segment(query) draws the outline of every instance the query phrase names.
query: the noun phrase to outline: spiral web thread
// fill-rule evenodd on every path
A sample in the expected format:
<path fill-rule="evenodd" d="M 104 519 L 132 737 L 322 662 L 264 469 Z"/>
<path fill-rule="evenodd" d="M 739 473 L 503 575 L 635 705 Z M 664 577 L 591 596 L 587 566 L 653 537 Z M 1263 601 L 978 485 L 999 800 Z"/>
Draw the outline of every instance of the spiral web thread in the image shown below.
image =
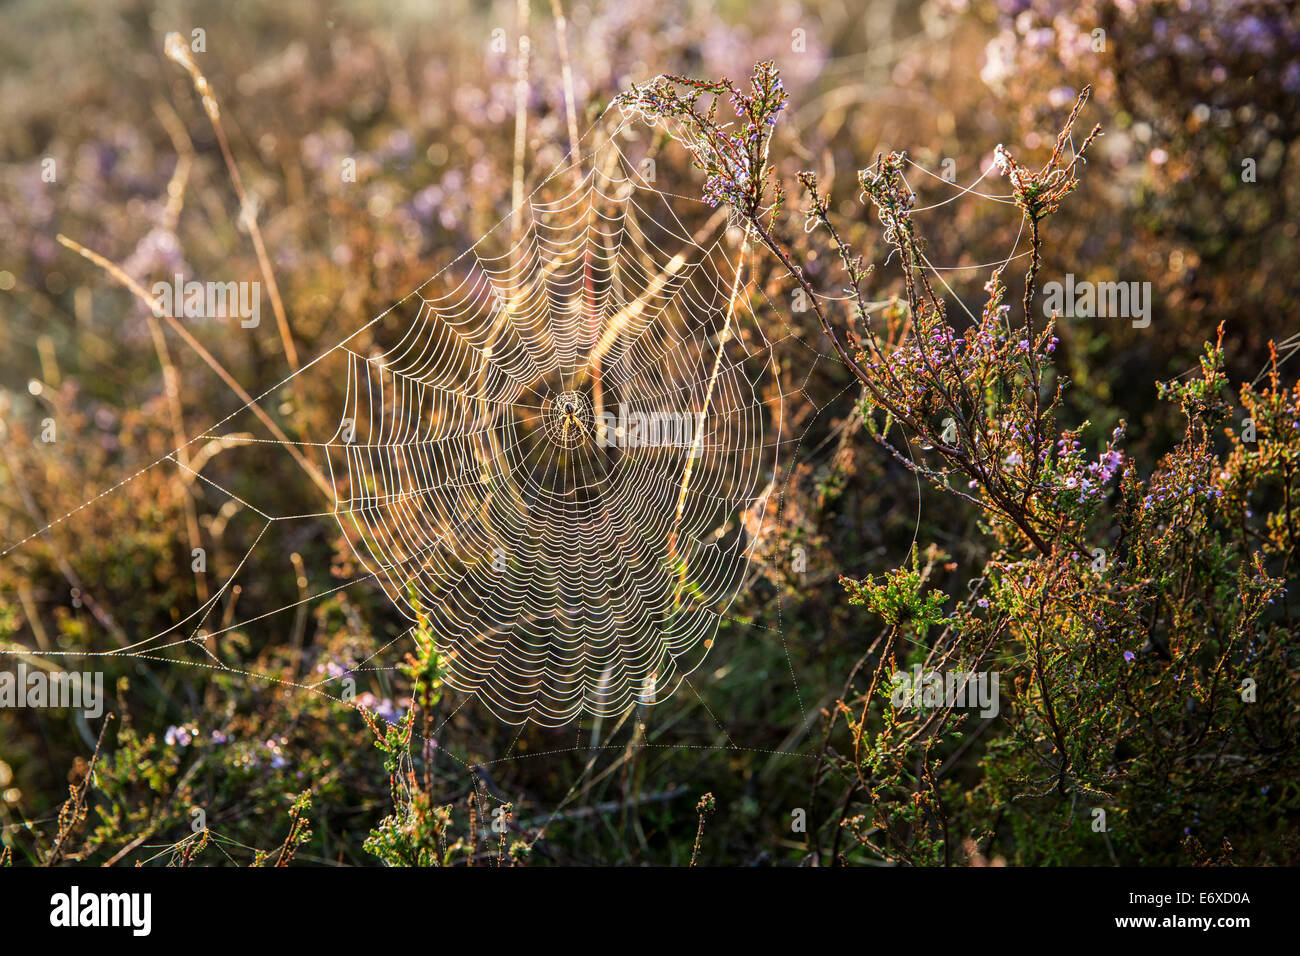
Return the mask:
<path fill-rule="evenodd" d="M 553 201 L 528 201 L 524 227 L 510 247 L 494 256 L 480 247 L 440 295 L 422 291 L 410 304 L 411 320 L 396 323 L 393 344 L 348 353 L 347 398 L 337 431 L 327 444 L 337 496 L 335 514 L 358 555 L 398 607 L 423 625 L 449 668 L 448 684 L 477 697 L 504 721 L 562 724 L 582 714 L 608 716 L 663 699 L 701 662 L 742 578 L 757 539 L 741 530 L 743 512 L 762 503 L 777 467 L 775 447 L 764 440 L 779 394 L 764 395 L 763 382 L 773 383 L 770 348 L 747 304 L 715 216 L 707 246 L 695 238 L 611 139 L 597 152 L 582 179 Z"/>
<path fill-rule="evenodd" d="M 447 668 L 447 681 L 507 722 L 561 725 L 579 716 L 625 715 L 631 705 L 661 702 L 699 665 L 746 574 L 775 479 L 783 403 L 771 348 L 750 306 L 741 264 L 748 253 L 723 213 L 656 189 L 619 145 L 629 121 L 625 118 L 583 156 L 550 172 L 524 204 L 411 294 L 187 442 L 325 451 L 335 491 L 332 513 L 369 573 L 242 622 L 216 621 L 212 615 L 256 566 L 259 543 L 275 523 L 320 519 L 320 514 L 272 515 L 183 464 L 175 449 L 0 551 L 6 558 L 159 466 L 169 464 L 262 522 L 247 552 L 209 598 L 163 631 L 131 641 L 117 628 L 117 649 L 79 651 L 83 656 L 152 655 L 189 646 L 228 671 L 209 640 L 373 578 L 414 625 L 407 635 L 433 641 Z M 335 434 L 326 441 L 273 441 L 226 429 L 307 372 L 346 377 L 346 399 Z M 688 229 L 676 209 L 703 224 Z"/>

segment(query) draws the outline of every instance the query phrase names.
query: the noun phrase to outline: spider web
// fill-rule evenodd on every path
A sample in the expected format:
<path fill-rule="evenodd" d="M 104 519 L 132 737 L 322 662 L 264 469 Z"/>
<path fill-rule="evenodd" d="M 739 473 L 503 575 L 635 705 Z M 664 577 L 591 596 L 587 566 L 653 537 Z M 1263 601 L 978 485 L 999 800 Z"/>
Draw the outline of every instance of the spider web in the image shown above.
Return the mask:
<path fill-rule="evenodd" d="M 777 471 L 782 402 L 771 349 L 752 309 L 743 273 L 745 250 L 721 213 L 657 190 L 619 145 L 626 119 L 585 155 L 550 172 L 522 205 L 406 298 L 181 447 L 216 441 L 266 455 L 299 449 L 325 453 L 334 500 L 331 512 L 273 516 L 185 463 L 177 448 L 0 553 L 5 556 L 164 462 L 263 522 L 247 552 L 206 601 L 163 631 L 102 654 L 147 655 L 191 644 L 225 668 L 209 639 L 373 578 L 413 625 L 406 635 L 436 644 L 451 687 L 474 697 L 503 722 L 563 725 L 583 715 L 605 717 L 664 700 L 699 666 L 740 587 L 760 536 L 746 515 L 762 514 Z M 258 563 L 254 556 L 272 525 L 334 516 L 367 575 L 244 621 L 208 621 Z M 317 441 L 257 438 L 236 426 L 257 404 L 272 408 L 304 373 L 347 383 L 335 434 Z M 258 459 L 248 466 L 269 473 L 282 466 Z M 688 228 L 673 202 L 701 220 Z"/>

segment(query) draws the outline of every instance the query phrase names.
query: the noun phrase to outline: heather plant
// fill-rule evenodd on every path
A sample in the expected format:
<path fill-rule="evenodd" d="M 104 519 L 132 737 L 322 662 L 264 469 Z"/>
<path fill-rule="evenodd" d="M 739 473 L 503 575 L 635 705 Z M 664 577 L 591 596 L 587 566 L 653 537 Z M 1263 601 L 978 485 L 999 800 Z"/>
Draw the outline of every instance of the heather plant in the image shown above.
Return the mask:
<path fill-rule="evenodd" d="M 1031 250 L 1018 310 L 1010 306 L 1001 266 L 989 277 L 982 314 L 959 326 L 933 285 L 901 153 L 887 155 L 857 175 L 902 278 L 903 294 L 875 311 L 864 289 L 873 273 L 842 239 L 813 173 L 800 173 L 810 220 L 841 259 L 854 310 L 838 328 L 804 270 L 773 229 L 781 194 L 769 204 L 761 182 L 770 130 L 783 103 L 770 64 L 755 69 L 751 91 L 669 77 L 628 99 L 651 118 L 667 118 L 704 169 L 711 199 L 727 201 L 809 296 L 825 334 L 862 389 L 861 419 L 868 434 L 904 466 L 978 511 L 986 546 L 968 593 L 951 598 L 928 583 L 946 556 L 936 549 L 880 579 L 843 579 L 852 603 L 865 605 L 884 625 L 853 670 L 828 721 L 824 789 L 834 779 L 843 787 L 828 849 L 834 860 L 856 853 L 912 864 L 952 863 L 956 852 L 997 854 L 1021 863 L 1174 862 L 1201 845 L 1224 846 L 1252 861 L 1287 862 L 1295 848 L 1276 839 L 1295 810 L 1285 781 L 1296 772 L 1296 693 L 1287 675 L 1295 663 L 1287 590 L 1290 553 L 1278 547 L 1292 531 L 1293 459 L 1300 447 L 1292 390 L 1284 389 L 1275 367 L 1264 392 L 1242 391 L 1252 429 L 1215 442 L 1228 414 L 1222 340 L 1205 348 L 1200 377 L 1169 382 L 1160 390 L 1184 415 L 1184 437 L 1147 471 L 1122 452 L 1123 421 L 1108 437 L 1058 423 L 1059 400 L 1070 382 L 1054 368 L 1057 314 L 1040 323 L 1037 296 L 1047 222 L 1080 183 L 1085 154 L 1101 131 L 1073 134 L 1089 91 L 1080 94 L 1043 164 L 1032 170 L 1000 146 L 995 157 L 1023 219 Z M 1003 689 L 1000 719 L 976 722 L 966 701 L 894 699 L 898 676 L 914 665 L 943 674 L 996 671 Z M 1240 505 L 1243 469 L 1273 485 L 1266 515 Z M 700 91 L 730 96 L 735 128 L 719 122 L 716 103 L 700 104 Z M 852 743 L 848 751 L 830 745 L 843 732 Z"/>

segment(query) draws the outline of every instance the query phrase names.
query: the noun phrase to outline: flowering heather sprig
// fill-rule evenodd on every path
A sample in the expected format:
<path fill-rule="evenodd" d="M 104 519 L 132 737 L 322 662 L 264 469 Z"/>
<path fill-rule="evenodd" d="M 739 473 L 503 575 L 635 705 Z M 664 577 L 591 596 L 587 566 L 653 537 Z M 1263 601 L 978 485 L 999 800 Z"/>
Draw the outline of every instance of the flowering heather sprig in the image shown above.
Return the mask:
<path fill-rule="evenodd" d="M 1091 93 L 1091 87 L 1085 85 L 1079 94 L 1068 118 L 1058 135 L 1051 155 L 1036 174 L 1017 162 L 1003 145 L 999 144 L 995 152 L 995 163 L 1011 184 L 1013 197 L 1031 225 L 1058 210 L 1061 200 L 1079 185 L 1077 167 L 1085 161 L 1085 153 L 1101 133 L 1100 124 L 1095 125 L 1084 140 L 1066 161 L 1065 150 L 1070 145 L 1073 128 L 1083 107 Z"/>
<path fill-rule="evenodd" d="M 1040 330 L 1032 322 L 1033 292 L 1041 260 L 1038 221 L 1056 210 L 1061 199 L 1077 185 L 1076 165 L 1098 131 L 1094 130 L 1068 162 L 1063 162 L 1063 152 L 1086 96 L 1084 92 L 1059 135 L 1051 157 L 1038 173 L 1021 166 L 1002 148 L 997 156 L 1012 178 L 1017 201 L 1029 225 L 1032 254 L 1023 303 L 1024 327 L 1014 330 L 999 269 L 985 286 L 988 297 L 977 324 L 960 333 L 947 319 L 945 304 L 929 282 L 929 264 L 911 219 L 916 197 L 905 176 L 907 157 L 893 152 L 858 174 L 859 185 L 881 221 L 885 239 L 902 269 L 911 334 L 887 352 L 872 338 L 858 355 L 858 370 L 874 402 L 942 459 L 938 466 L 916 466 L 917 471 L 1015 525 L 1042 554 L 1050 551 L 1049 534 L 1071 538 L 1070 531 L 1056 527 L 1039 515 L 1039 499 L 1057 488 L 1044 472 L 1051 450 L 1052 412 L 1061 397 L 1062 379 L 1047 393 L 1042 377 L 1058 344 L 1052 319 Z M 803 180 L 814 197 L 814 210 L 823 225 L 832 228 L 811 176 Z M 961 474 L 969 494 L 953 489 L 949 478 Z M 1092 486 L 1092 479 L 1078 477 L 1074 484 Z"/>
<path fill-rule="evenodd" d="M 1085 451 L 1080 438 L 1087 427 L 1086 421 L 1082 427 L 1062 432 L 1050 464 L 1050 477 L 1062 502 L 1080 507 L 1082 515 L 1089 516 L 1111 491 L 1111 486 L 1122 469 L 1125 459 L 1125 455 L 1114 447 L 1123 437 L 1125 429 L 1123 424 L 1115 428 L 1105 450 L 1092 462 L 1085 462 Z"/>
<path fill-rule="evenodd" d="M 713 82 L 672 75 L 660 76 L 644 87 L 634 87 L 616 100 L 624 111 L 639 114 L 649 123 L 666 123 L 670 132 L 691 154 L 693 163 L 706 174 L 702 197 L 713 207 L 724 203 L 751 217 L 763 212 L 768 174 L 767 156 L 771 133 L 788 98 L 778 71 L 772 62 L 759 62 L 751 74 L 751 92 L 742 91 L 726 79 Z M 718 104 L 725 96 L 736 118 L 725 122 L 718 119 Z M 702 108 L 701 101 L 709 97 L 707 109 Z M 778 183 L 775 189 L 779 205 L 780 191 Z"/>

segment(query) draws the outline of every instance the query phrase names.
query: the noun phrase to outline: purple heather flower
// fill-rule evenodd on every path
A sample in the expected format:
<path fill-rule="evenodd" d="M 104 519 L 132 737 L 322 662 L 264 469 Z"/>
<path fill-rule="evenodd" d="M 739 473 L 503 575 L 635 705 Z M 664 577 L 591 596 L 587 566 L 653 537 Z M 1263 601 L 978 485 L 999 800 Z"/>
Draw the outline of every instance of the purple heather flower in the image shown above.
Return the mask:
<path fill-rule="evenodd" d="M 336 662 L 332 660 L 326 663 L 326 672 L 332 678 L 338 679 L 348 675 L 350 672 Z"/>
<path fill-rule="evenodd" d="M 1283 73 L 1281 80 L 1281 85 L 1286 92 L 1294 94 L 1300 93 L 1300 62 L 1292 61 L 1288 65 Z"/>
<path fill-rule="evenodd" d="M 281 769 L 287 765 L 287 761 L 283 755 L 282 749 L 279 742 L 272 738 L 268 738 L 265 742 L 264 746 L 271 754 L 271 767 L 275 769 Z"/>
<path fill-rule="evenodd" d="M 404 717 L 404 710 L 388 698 L 380 699 L 370 692 L 365 692 L 356 698 L 356 705 L 372 712 L 382 719 L 389 723 L 397 723 Z"/>

